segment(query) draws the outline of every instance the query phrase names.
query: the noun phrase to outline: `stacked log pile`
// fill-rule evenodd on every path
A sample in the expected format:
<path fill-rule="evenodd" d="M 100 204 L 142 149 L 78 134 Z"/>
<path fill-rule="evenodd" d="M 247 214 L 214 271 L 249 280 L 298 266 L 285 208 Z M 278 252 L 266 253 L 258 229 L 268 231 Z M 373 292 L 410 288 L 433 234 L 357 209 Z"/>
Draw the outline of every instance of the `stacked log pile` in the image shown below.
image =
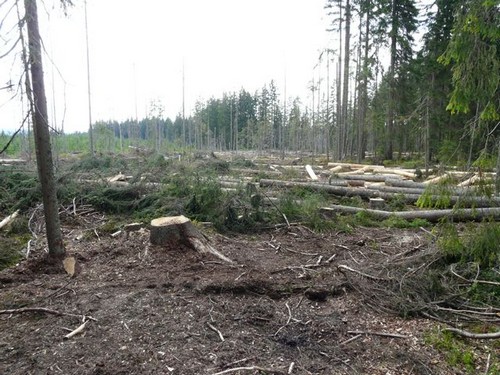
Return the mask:
<path fill-rule="evenodd" d="M 260 187 L 265 188 L 273 187 L 282 188 L 302 187 L 317 191 L 326 192 L 335 196 L 360 197 L 370 201 L 370 207 L 375 209 L 364 209 L 345 206 L 334 206 L 323 209 L 324 213 L 346 213 L 350 214 L 365 211 L 374 217 L 383 219 L 394 215 L 406 219 L 422 218 L 431 221 L 437 221 L 444 217 L 448 217 L 454 220 L 478 220 L 488 217 L 500 220 L 500 196 L 494 195 L 487 196 L 481 193 L 492 187 L 491 183 L 495 177 L 495 173 L 483 173 L 447 172 L 438 176 L 432 175 L 420 182 L 415 181 L 422 178 L 420 171 L 400 168 L 387 168 L 383 166 L 341 163 L 328 163 L 329 171 L 319 173 L 320 179 L 309 164 L 304 168 L 309 176 L 307 180 L 291 181 L 268 179 L 260 179 Z M 427 206 L 445 206 L 444 209 L 420 210 L 415 207 L 410 211 L 395 212 L 382 210 L 385 205 L 385 200 L 397 199 L 408 205 L 416 205 L 421 202 L 424 197 Z M 443 181 L 457 181 L 453 185 L 449 183 L 444 186 Z"/>

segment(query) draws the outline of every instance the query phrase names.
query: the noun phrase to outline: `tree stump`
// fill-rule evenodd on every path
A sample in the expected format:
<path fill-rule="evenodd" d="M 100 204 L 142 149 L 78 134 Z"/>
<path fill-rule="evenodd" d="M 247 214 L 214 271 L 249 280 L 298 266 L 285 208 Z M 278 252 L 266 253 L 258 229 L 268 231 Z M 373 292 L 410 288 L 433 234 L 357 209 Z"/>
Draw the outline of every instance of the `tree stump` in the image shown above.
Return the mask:
<path fill-rule="evenodd" d="M 382 210 L 385 208 L 385 200 L 382 198 L 370 198 L 369 201 L 369 206 L 371 209 Z"/>
<path fill-rule="evenodd" d="M 200 253 L 205 254 L 209 253 L 228 263 L 235 263 L 211 246 L 206 236 L 196 228 L 190 220 L 184 216 L 175 216 L 171 217 L 163 217 L 151 220 L 150 237 L 150 241 L 152 245 L 167 246 L 167 245 L 172 246 L 184 245 Z"/>

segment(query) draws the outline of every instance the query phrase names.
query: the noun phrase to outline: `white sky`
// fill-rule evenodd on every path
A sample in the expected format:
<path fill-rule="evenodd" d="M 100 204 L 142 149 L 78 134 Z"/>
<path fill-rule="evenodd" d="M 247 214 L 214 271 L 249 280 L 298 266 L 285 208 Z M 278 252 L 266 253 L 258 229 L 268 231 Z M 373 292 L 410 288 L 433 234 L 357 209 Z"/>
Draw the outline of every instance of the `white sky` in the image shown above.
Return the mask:
<path fill-rule="evenodd" d="M 223 92 L 236 92 L 243 88 L 253 93 L 275 79 L 282 99 L 286 72 L 287 97 L 300 96 L 305 102 L 309 94 L 307 87 L 313 76 L 313 69 L 317 62 L 320 51 L 328 46 L 329 35 L 325 30 L 329 23 L 324 6 L 325 0 L 87 0 L 89 29 L 92 102 L 92 120 L 123 120 L 135 117 L 136 95 L 138 118 L 146 117 L 151 100 L 160 100 L 165 108 L 165 115 L 173 119 L 182 111 L 182 68 L 184 63 L 185 81 L 186 115 L 193 109 L 196 101 L 222 96 Z M 50 59 L 46 57 L 44 66 L 51 124 L 56 119 L 56 125 L 59 129 L 64 116 L 64 131 L 86 131 L 88 123 L 87 80 L 83 1 L 76 0 L 76 7 L 70 8 L 68 18 L 64 16 L 55 0 L 45 0 L 45 6 L 39 1 L 39 14 L 45 46 Z M 0 93 L 0 130 L 15 130 L 21 122 L 22 112 L 13 102 L 6 104 L 7 92 L 3 89 Z M 12 76 L 10 65 L 3 61 L 0 65 L 2 74 L 0 86 Z M 51 105 L 53 96 L 57 105 Z"/>

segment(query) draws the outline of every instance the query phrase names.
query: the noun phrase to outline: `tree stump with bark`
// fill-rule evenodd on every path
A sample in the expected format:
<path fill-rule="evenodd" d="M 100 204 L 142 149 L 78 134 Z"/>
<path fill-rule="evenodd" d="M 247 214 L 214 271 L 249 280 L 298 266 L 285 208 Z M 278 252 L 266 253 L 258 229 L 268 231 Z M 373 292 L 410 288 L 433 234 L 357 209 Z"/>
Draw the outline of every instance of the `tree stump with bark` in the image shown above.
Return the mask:
<path fill-rule="evenodd" d="M 151 220 L 150 237 L 151 244 L 161 246 L 175 246 L 184 245 L 202 254 L 211 254 L 228 263 L 235 263 L 211 246 L 207 237 L 195 227 L 191 221 L 184 216 L 175 216 L 171 217 L 162 217 Z"/>

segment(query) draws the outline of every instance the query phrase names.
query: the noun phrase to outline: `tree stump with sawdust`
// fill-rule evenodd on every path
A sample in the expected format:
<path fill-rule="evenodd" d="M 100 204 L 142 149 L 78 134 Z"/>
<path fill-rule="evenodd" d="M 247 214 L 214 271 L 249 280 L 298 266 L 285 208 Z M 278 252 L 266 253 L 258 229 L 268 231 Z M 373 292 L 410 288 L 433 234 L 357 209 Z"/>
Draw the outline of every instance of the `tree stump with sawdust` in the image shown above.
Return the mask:
<path fill-rule="evenodd" d="M 161 246 L 173 246 L 184 245 L 202 254 L 211 254 L 228 263 L 235 263 L 211 246 L 207 237 L 195 227 L 191 221 L 184 216 L 174 216 L 170 217 L 162 217 L 151 220 L 150 237 L 151 244 Z"/>

